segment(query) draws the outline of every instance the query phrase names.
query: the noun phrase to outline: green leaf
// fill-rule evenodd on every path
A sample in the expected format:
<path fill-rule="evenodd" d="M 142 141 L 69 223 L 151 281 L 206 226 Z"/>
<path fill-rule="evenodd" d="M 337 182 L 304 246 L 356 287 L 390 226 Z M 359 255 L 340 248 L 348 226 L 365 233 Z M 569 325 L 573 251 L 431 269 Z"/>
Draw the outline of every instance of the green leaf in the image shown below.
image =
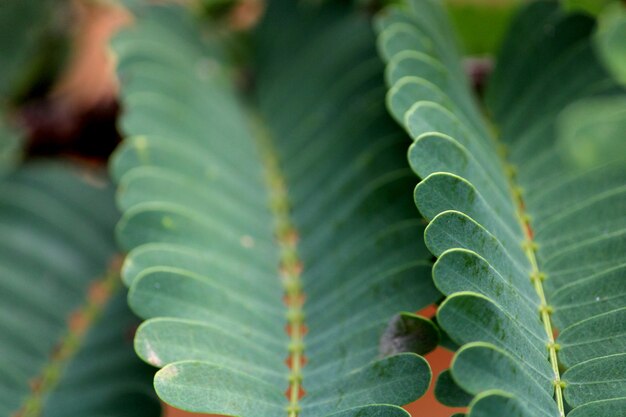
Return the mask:
<path fill-rule="evenodd" d="M 618 4 L 613 0 L 567 0 L 563 2 L 563 6 L 567 11 L 572 12 L 582 12 L 590 14 L 596 16 L 601 13 L 603 9 L 612 4 Z"/>
<path fill-rule="evenodd" d="M 469 404 L 473 397 L 469 394 L 461 389 L 454 381 L 449 370 L 445 370 L 438 376 L 435 388 L 435 396 L 440 403 L 450 407 L 465 407 Z"/>
<path fill-rule="evenodd" d="M 357 407 L 336 413 L 330 415 L 332 417 L 407 417 L 411 415 L 400 407 L 387 405 L 375 405 L 373 406 Z"/>
<path fill-rule="evenodd" d="M 437 323 L 437 319 L 435 315 L 432 319 L 433 324 L 437 327 L 440 334 L 440 346 L 447 349 L 451 351 L 455 351 L 458 350 L 459 346 L 458 344 L 451 340 L 449 336 L 445 333 Z"/>
<path fill-rule="evenodd" d="M 3 117 L 0 117 L 0 177 L 4 176 L 14 168 L 19 161 L 21 149 L 21 136 L 17 130 L 7 124 Z"/>
<path fill-rule="evenodd" d="M 498 50 L 509 23 L 521 3 L 517 0 L 509 0 L 498 2 L 478 2 L 470 0 L 446 0 L 445 4 L 458 37 L 465 53 L 471 55 L 495 54 Z"/>
<path fill-rule="evenodd" d="M 503 415 L 515 417 L 522 417 L 534 414 L 515 397 L 506 392 L 495 389 L 484 392 L 477 396 L 470 406 L 472 416 L 483 417 L 487 417 L 499 415 Z"/>
<path fill-rule="evenodd" d="M 557 416 L 572 408 L 571 416 L 626 415 L 623 383 L 624 311 L 626 307 L 625 252 L 626 166 L 623 159 L 624 92 L 596 58 L 593 43 L 593 20 L 588 16 L 564 13 L 555 2 L 537 2 L 527 5 L 515 18 L 497 60 L 485 101 L 491 121 L 484 120 L 448 41 L 454 37 L 437 0 L 413 0 L 407 9 L 391 8 L 381 14 L 378 21 L 380 54 L 387 62 L 388 108 L 414 140 L 409 150 L 409 164 L 422 181 L 415 190 L 415 202 L 430 223 L 425 232 L 426 245 L 438 258 L 432 270 L 436 287 L 447 296 L 437 312 L 437 322 L 453 341 L 461 345 L 450 368 L 450 382 L 473 396 L 468 416 Z M 413 38 L 399 36 L 399 27 Z M 553 329 L 561 333 L 555 342 Z"/>
<path fill-rule="evenodd" d="M 623 5 L 616 2 L 605 7 L 599 17 L 599 25 L 595 38 L 597 51 L 601 59 L 607 67 L 612 73 L 616 80 L 626 86 L 626 10 Z"/>
<path fill-rule="evenodd" d="M 619 399 L 596 401 L 586 404 L 577 408 L 567 415 L 569 417 L 593 417 L 601 415 L 618 415 L 623 411 L 626 406 L 626 399 L 620 398 Z"/>
<path fill-rule="evenodd" d="M 114 266 L 108 266 L 114 259 L 116 251 L 112 236 L 113 226 L 118 216 L 114 206 L 112 189 L 101 173 L 82 172 L 52 163 L 32 163 L 24 166 L 0 182 L 0 292 L 2 300 L 0 313 L 0 414 L 27 416 L 158 416 L 161 408 L 150 390 L 150 370 L 135 357 L 132 347 L 132 336 L 137 320 L 128 309 L 120 280 Z"/>
<path fill-rule="evenodd" d="M 34 91 L 40 92 L 52 83 L 63 64 L 67 55 L 68 22 L 70 21 L 72 12 L 69 2 L 50 0 L 34 0 L 26 2 L 19 0 L 4 0 L 0 11 L 0 51 L 2 51 L 2 71 L 0 71 L 0 107 L 25 98 Z"/>
<path fill-rule="evenodd" d="M 568 388 L 565 392 L 566 400 L 574 407 L 597 401 L 617 399 L 626 397 L 626 353 L 620 353 L 611 355 L 603 355 L 601 354 L 594 358 L 577 364 L 569 369 L 567 373 Z"/>
<path fill-rule="evenodd" d="M 383 66 L 376 55 L 373 32 L 365 16 L 350 14 L 348 5 L 331 4 L 313 8 L 290 1 L 273 1 L 253 39 L 254 88 L 248 96 L 237 91 L 235 79 L 242 74 L 228 62 L 221 38 L 210 30 L 203 34 L 189 16 L 174 7 L 154 7 L 139 15 L 137 24 L 115 40 L 124 112 L 120 125 L 127 138 L 112 160 L 111 171 L 119 183 L 118 202 L 124 214 L 117 229 L 120 244 L 130 252 L 123 268 L 124 282 L 130 286 L 129 304 L 145 321 L 134 340 L 137 353 L 147 362 L 162 368 L 154 377 L 159 397 L 176 407 L 199 412 L 254 417 L 285 415 L 356 417 L 408 416 L 399 406 L 411 402 L 426 392 L 432 374 L 426 360 L 406 349 L 425 353 L 436 346 L 439 334 L 430 321 L 403 314 L 403 328 L 393 327 L 391 338 L 407 337 L 408 345 L 389 349 L 378 344 L 393 316 L 403 311 L 416 311 L 435 302 L 440 295 L 430 280 L 430 256 L 420 237 L 425 229 L 410 196 L 416 180 L 405 166 L 404 134 L 385 112 Z M 299 400 L 299 387 L 306 393 Z"/>
<path fill-rule="evenodd" d="M 576 101 L 561 112 L 557 121 L 557 145 L 565 158 L 569 159 L 571 164 L 578 168 L 588 169 L 602 165 L 612 160 L 626 160 L 626 141 L 618 141 L 614 138 L 619 138 L 626 130 L 626 97 L 622 96 L 598 98 Z"/>
<path fill-rule="evenodd" d="M 380 351 L 382 355 L 386 356 L 398 353 L 407 352 L 412 352 L 420 354 L 424 354 L 434 350 L 439 343 L 440 337 L 438 330 L 433 322 L 415 314 L 405 312 L 396 315 L 391 319 L 385 331 L 382 335 L 380 341 Z"/>

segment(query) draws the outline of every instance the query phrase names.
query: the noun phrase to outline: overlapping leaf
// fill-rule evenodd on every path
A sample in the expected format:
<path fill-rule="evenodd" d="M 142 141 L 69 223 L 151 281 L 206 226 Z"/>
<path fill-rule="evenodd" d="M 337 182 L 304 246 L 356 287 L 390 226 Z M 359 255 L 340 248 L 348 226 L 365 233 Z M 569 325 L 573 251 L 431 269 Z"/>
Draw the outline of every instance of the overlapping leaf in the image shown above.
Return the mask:
<path fill-rule="evenodd" d="M 116 252 L 112 234 L 117 214 L 112 202 L 112 190 L 100 176 L 79 176 L 78 172 L 56 165 L 39 163 L 24 166 L 0 182 L 0 368 L 0 414 L 22 416 L 158 416 L 159 404 L 151 393 L 149 369 L 134 356 L 131 343 L 136 319 L 127 308 L 118 275 L 106 267 Z"/>
<path fill-rule="evenodd" d="M 381 15 L 379 43 L 382 56 L 387 59 L 388 103 L 391 112 L 414 138 L 408 157 L 413 170 L 423 179 L 415 191 L 416 205 L 430 223 L 425 232 L 426 245 L 438 258 L 432 274 L 436 285 L 448 297 L 437 312 L 438 323 L 461 347 L 438 389 L 450 406 L 464 397 L 452 383 L 474 396 L 467 413 L 471 416 L 558 416 L 562 408 L 572 417 L 611 416 L 626 415 L 625 323 L 626 299 L 625 259 L 626 250 L 626 165 L 623 152 L 623 93 L 599 63 L 592 47 L 593 20 L 583 15 L 564 15 L 556 3 L 538 2 L 527 6 L 514 22 L 495 66 L 486 101 L 495 126 L 487 125 L 468 91 L 443 8 L 434 0 L 415 0 L 405 9 L 390 9 Z M 565 406 L 558 406 L 563 391 Z M 560 333 L 555 343 L 552 330 Z"/>
<path fill-rule="evenodd" d="M 420 238 L 424 229 L 411 201 L 412 173 L 404 167 L 403 134 L 386 115 L 381 63 L 377 57 L 369 22 L 337 5 L 316 9 L 290 1 L 272 2 L 265 21 L 254 37 L 255 89 L 245 106 L 234 88 L 235 70 L 223 56 L 214 33 L 203 33 L 180 9 L 150 8 L 138 16 L 137 25 L 116 39 L 124 112 L 121 128 L 128 137 L 116 156 L 111 170 L 120 183 L 119 203 L 125 214 L 118 227 L 120 243 L 130 251 L 123 276 L 130 287 L 129 305 L 147 321 L 140 327 L 135 344 L 141 358 L 162 368 L 155 376 L 156 390 L 164 401 L 188 410 L 251 417 L 286 415 L 289 403 L 284 390 L 301 382 L 305 395 L 288 415 L 313 416 L 407 416 L 400 407 L 421 395 L 429 384 L 430 368 L 421 356 L 392 349 L 386 357 L 379 352 L 379 340 L 392 316 L 401 311 L 415 311 L 433 302 L 439 295 L 430 281 L 429 255 Z M 290 351 L 301 350 L 285 332 L 285 324 L 301 321 L 298 309 L 288 312 L 281 298 L 301 291 L 306 299 L 303 310 L 308 332 L 304 338 L 307 363 L 300 374 L 284 365 Z M 437 332 L 428 322 L 405 317 L 414 332 L 422 332 L 409 346 L 431 349 Z M 394 322 L 390 333 L 399 338 L 406 329 Z"/>

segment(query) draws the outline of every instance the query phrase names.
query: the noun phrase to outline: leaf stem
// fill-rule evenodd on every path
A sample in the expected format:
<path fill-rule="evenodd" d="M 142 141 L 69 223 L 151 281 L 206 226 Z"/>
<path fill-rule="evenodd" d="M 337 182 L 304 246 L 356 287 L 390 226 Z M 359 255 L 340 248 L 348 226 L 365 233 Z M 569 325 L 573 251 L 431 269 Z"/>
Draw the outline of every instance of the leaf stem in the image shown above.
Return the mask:
<path fill-rule="evenodd" d="M 304 344 L 303 340 L 305 331 L 303 306 L 304 302 L 304 297 L 301 280 L 302 266 L 297 250 L 298 234 L 290 219 L 290 208 L 286 185 L 270 135 L 256 117 L 253 122 L 263 157 L 266 180 L 270 194 L 270 205 L 276 224 L 276 236 L 280 249 L 280 269 L 285 295 L 285 303 L 287 307 L 287 331 L 290 337 L 288 362 L 290 369 L 288 378 L 289 384 L 287 392 L 288 404 L 286 409 L 288 417 L 298 417 L 300 410 L 299 402 L 302 389 L 302 370 L 304 359 Z"/>
<path fill-rule="evenodd" d="M 31 393 L 24 400 L 20 409 L 14 413 L 14 417 L 39 417 L 43 412 L 44 398 L 58 385 L 69 362 L 78 354 L 88 332 L 98 320 L 111 297 L 120 287 L 121 282 L 119 277 L 120 261 L 116 258 L 111 263 L 104 276 L 93 281 L 87 291 L 86 298 L 82 305 L 75 310 L 68 319 L 67 331 L 55 346 L 48 362 L 44 364 L 39 375 L 31 379 Z"/>
<path fill-rule="evenodd" d="M 531 265 L 531 273 L 530 278 L 536 292 L 539 297 L 540 303 L 540 315 L 548 340 L 547 348 L 549 355 L 549 359 L 554 375 L 553 383 L 555 390 L 555 397 L 559 413 L 559 417 L 565 417 L 563 394 L 564 382 L 561 380 L 557 354 L 559 347 L 554 338 L 554 333 L 551 320 L 552 309 L 547 300 L 543 286 L 543 282 L 546 278 L 546 274 L 539 270 L 536 254 L 537 249 L 537 245 L 534 240 L 533 230 L 530 222 L 530 218 L 526 212 L 525 205 L 523 198 L 523 192 L 520 187 L 516 185 L 515 178 L 516 169 L 513 165 L 508 165 L 508 175 L 509 183 L 512 188 L 517 210 L 517 216 L 525 236 L 525 241 L 523 244 L 524 251 Z"/>

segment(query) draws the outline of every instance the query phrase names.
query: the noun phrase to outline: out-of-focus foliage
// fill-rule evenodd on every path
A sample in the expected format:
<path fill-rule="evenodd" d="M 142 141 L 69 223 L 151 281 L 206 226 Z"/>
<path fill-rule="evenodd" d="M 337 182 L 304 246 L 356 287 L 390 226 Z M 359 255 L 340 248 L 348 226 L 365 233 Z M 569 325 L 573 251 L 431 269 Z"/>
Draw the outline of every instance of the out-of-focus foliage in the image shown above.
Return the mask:
<path fill-rule="evenodd" d="M 606 7 L 612 4 L 619 3 L 621 0 L 564 0 L 562 3 L 565 10 L 576 13 L 577 12 L 582 12 L 587 13 L 593 15 L 597 15 L 601 13 Z"/>
<path fill-rule="evenodd" d="M 596 47 L 600 56 L 608 68 L 612 72 L 615 79 L 626 86 L 626 6 L 618 3 L 614 3 L 603 10 L 599 17 L 599 25 L 596 36 Z"/>
<path fill-rule="evenodd" d="M 0 114 L 0 181 L 3 176 L 14 168 L 19 161 L 21 152 L 21 142 L 19 133 L 14 129 L 7 125 L 3 117 Z"/>
<path fill-rule="evenodd" d="M 65 60 L 68 48 L 67 38 L 71 20 L 71 2 L 64 0 L 3 0 L 0 4 L 0 108 L 8 102 L 17 102 L 32 94 L 44 93 L 55 79 Z"/>
<path fill-rule="evenodd" d="M 112 230 L 118 215 L 113 205 L 112 190 L 102 173 L 67 168 L 57 163 L 28 163 L 0 181 L 0 415 L 8 416 L 32 417 L 36 416 L 53 417 L 82 416 L 95 417 L 155 417 L 159 415 L 159 406 L 151 391 L 149 369 L 136 358 L 132 349 L 132 338 L 137 321 L 125 304 L 125 294 L 118 275 L 119 263 L 115 263 L 116 250 Z"/>
<path fill-rule="evenodd" d="M 603 97 L 598 97 L 577 101 L 565 108 L 560 114 L 557 120 L 557 145 L 567 163 L 576 168 L 590 168 L 617 160 L 626 161 L 626 96 L 622 95 Z"/>
<path fill-rule="evenodd" d="M 462 48 L 463 53 L 469 55 L 492 55 L 496 53 L 500 46 L 503 37 L 513 16 L 521 4 L 520 0 L 495 1 L 455 0 L 447 0 L 445 3 L 455 30 L 458 41 Z"/>

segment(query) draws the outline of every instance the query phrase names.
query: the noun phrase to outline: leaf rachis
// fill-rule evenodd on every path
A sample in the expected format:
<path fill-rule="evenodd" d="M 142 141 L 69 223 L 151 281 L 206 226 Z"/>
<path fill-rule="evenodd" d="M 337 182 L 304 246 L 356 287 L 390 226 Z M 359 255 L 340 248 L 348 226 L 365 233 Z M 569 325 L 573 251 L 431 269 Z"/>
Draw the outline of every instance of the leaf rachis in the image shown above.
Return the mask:
<path fill-rule="evenodd" d="M 543 287 L 543 281 L 547 278 L 546 274 L 539 270 L 536 254 L 538 247 L 536 243 L 533 239 L 534 235 L 530 217 L 526 212 L 523 197 L 523 192 L 515 183 L 515 175 L 516 169 L 514 168 L 506 170 L 511 189 L 514 190 L 513 194 L 517 209 L 517 214 L 520 224 L 525 236 L 525 240 L 522 244 L 525 253 L 531 265 L 531 270 L 530 279 L 539 297 L 540 303 L 539 311 L 541 318 L 548 340 L 547 347 L 549 354 L 549 360 L 554 373 L 554 379 L 553 384 L 555 388 L 555 397 L 560 417 L 565 417 L 563 394 L 564 383 L 561 379 L 557 356 L 557 352 L 559 347 L 555 340 L 551 317 L 553 311 L 552 307 L 548 304 Z"/>
<path fill-rule="evenodd" d="M 276 238 L 280 247 L 280 268 L 285 294 L 284 300 L 287 307 L 287 331 L 290 338 L 288 351 L 289 355 L 287 360 L 290 368 L 288 383 L 287 395 L 289 402 L 287 409 L 288 417 L 297 417 L 300 412 L 299 401 L 302 395 L 302 367 L 305 362 L 303 337 L 305 333 L 303 305 L 304 301 L 301 278 L 302 270 L 302 265 L 297 252 L 298 233 L 290 219 L 289 212 L 290 206 L 284 177 L 280 169 L 279 162 L 270 136 L 260 123 L 252 123 L 256 127 L 259 146 L 263 155 L 266 180 L 270 196 L 270 207 L 275 220 L 275 228 Z"/>

